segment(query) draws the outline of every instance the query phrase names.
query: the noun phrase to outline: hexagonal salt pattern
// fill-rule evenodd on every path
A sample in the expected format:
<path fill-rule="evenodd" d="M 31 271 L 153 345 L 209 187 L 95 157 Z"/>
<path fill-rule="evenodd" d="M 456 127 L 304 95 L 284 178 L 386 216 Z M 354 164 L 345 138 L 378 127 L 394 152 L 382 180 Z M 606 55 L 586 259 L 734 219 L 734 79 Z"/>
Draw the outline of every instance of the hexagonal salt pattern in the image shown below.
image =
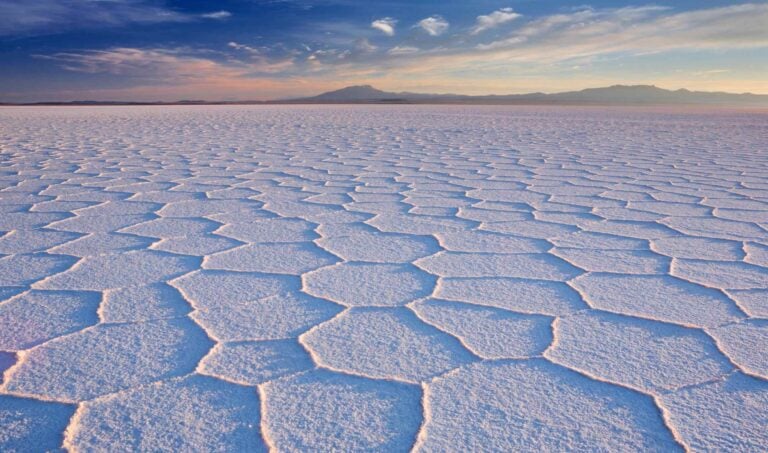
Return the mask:
<path fill-rule="evenodd" d="M 0 109 L 0 451 L 468 451 L 476 450 L 768 451 L 768 213 L 768 124 L 765 114 L 542 107 L 193 106 L 169 108 Z"/>
<path fill-rule="evenodd" d="M 129 390 L 86 402 L 80 406 L 76 418 L 81 421 L 66 434 L 65 446 L 75 450 L 102 451 L 112 449 L 116 444 L 132 450 L 197 451 L 268 451 L 259 430 L 259 400 L 255 389 L 227 383 L 203 376 L 190 376 L 181 379 L 168 381 Z M 122 429 L 127 421 L 137 428 L 129 430 Z M 162 423 L 155 422 L 162 418 Z"/>
<path fill-rule="evenodd" d="M 319 363 L 329 368 L 380 379 L 393 379 L 409 382 L 423 381 L 474 360 L 456 339 L 441 331 L 420 321 L 411 310 L 383 308 L 355 308 L 304 335 L 301 340 L 314 354 Z"/>
<path fill-rule="evenodd" d="M 597 381 L 539 359 L 527 361 L 495 362 L 480 363 L 458 370 L 434 381 L 427 394 L 429 414 L 419 446 L 419 451 L 446 451 L 450 450 L 471 451 L 512 451 L 531 448 L 538 451 L 587 450 L 613 451 L 626 449 L 633 450 L 675 451 L 679 449 L 672 435 L 665 429 L 661 415 L 651 398 L 611 384 Z M 472 394 L 471 398 L 456 397 L 465 393 Z"/>
<path fill-rule="evenodd" d="M 417 386 L 341 374 L 319 370 L 284 378 L 270 382 L 263 387 L 265 414 L 263 425 L 265 435 L 275 449 L 282 451 L 407 451 L 415 438 L 421 423 L 421 392 Z"/>

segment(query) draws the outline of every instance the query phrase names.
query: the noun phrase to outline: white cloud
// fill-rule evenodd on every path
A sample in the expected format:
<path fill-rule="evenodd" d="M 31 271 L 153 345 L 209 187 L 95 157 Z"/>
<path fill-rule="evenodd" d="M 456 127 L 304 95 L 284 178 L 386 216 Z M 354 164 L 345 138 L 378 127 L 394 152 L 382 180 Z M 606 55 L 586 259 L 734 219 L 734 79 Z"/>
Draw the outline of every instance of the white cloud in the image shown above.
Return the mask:
<path fill-rule="evenodd" d="M 502 8 L 496 11 L 495 11 L 490 14 L 477 16 L 475 27 L 472 29 L 471 34 L 475 35 L 487 30 L 493 28 L 521 17 L 521 15 L 514 12 L 512 8 Z"/>
<path fill-rule="evenodd" d="M 440 16 L 433 16 L 420 20 L 417 25 L 427 33 L 432 36 L 438 36 L 442 34 L 448 30 L 449 26 L 449 22 Z"/>
<path fill-rule="evenodd" d="M 708 76 L 728 73 L 732 71 L 728 69 L 712 69 L 710 70 L 696 71 L 691 74 L 694 76 Z"/>
<path fill-rule="evenodd" d="M 226 45 L 231 48 L 247 52 L 254 54 L 259 54 L 260 52 L 261 51 L 257 48 L 235 42 L 230 42 Z"/>
<path fill-rule="evenodd" d="M 202 19 L 203 18 L 221 20 L 226 19 L 232 16 L 232 14 L 228 11 L 220 10 L 222 11 L 218 11 L 209 13 L 201 14 Z"/>
<path fill-rule="evenodd" d="M 379 19 L 375 20 L 371 23 L 371 27 L 378 30 L 382 32 L 388 36 L 394 36 L 395 32 L 395 26 L 398 21 L 390 17 L 386 17 Z"/>
<path fill-rule="evenodd" d="M 307 61 L 322 63 L 326 63 L 331 62 L 335 60 L 340 60 L 344 59 L 351 53 L 349 50 L 345 50 L 333 48 L 326 49 L 321 49 L 315 50 L 312 54 L 307 57 Z"/>
<path fill-rule="evenodd" d="M 391 55 L 401 55 L 412 54 L 417 52 L 421 50 L 416 47 L 410 46 L 397 46 L 392 48 L 387 52 Z"/>

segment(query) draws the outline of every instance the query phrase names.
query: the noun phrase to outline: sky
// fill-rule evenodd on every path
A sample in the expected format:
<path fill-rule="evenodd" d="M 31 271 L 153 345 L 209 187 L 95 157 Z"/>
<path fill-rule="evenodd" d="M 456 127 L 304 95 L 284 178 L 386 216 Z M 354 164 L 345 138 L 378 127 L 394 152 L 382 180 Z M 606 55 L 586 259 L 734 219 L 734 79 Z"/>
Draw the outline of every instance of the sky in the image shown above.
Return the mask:
<path fill-rule="evenodd" d="M 260 100 L 299 97 L 352 85 L 369 84 L 383 90 L 438 93 L 493 94 L 566 91 L 617 84 L 651 84 L 668 89 L 768 93 L 768 1 L 746 3 L 716 0 L 688 0 L 627 3 L 610 0 L 551 1 L 547 0 L 423 0 L 219 0 L 0 0 L 0 102 L 91 100 L 162 101 L 189 100 Z"/>

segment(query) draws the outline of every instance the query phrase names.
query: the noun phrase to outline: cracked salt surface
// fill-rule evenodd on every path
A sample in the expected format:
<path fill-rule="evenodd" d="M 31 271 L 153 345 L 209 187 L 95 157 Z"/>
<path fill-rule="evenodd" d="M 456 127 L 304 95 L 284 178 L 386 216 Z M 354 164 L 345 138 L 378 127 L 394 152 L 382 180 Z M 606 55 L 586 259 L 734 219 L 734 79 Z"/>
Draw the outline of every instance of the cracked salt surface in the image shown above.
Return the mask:
<path fill-rule="evenodd" d="M 224 106 L 202 107 L 0 108 L 0 451 L 105 450 L 232 451 L 469 451 L 473 450 L 768 451 L 768 116 L 763 112 L 693 111 L 662 109 L 418 106 Z"/>

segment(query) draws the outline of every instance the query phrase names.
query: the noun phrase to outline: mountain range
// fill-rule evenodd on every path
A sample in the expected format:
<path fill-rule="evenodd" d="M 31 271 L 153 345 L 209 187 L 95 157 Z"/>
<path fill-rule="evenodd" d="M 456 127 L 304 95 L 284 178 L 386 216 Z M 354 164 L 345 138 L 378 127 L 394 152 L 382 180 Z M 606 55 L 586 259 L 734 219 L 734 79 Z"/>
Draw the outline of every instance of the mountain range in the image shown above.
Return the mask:
<path fill-rule="evenodd" d="M 283 101 L 289 103 L 419 103 L 432 104 L 447 103 L 470 104 L 540 104 L 565 105 L 569 104 L 650 105 L 664 104 L 669 105 L 711 105 L 716 104 L 735 105 L 768 106 L 768 95 L 758 95 L 749 93 L 737 94 L 732 93 L 691 91 L 686 89 L 668 90 L 650 85 L 619 85 L 550 94 L 537 92 L 538 93 L 502 95 L 487 95 L 429 94 L 405 92 L 385 92 L 368 85 L 359 85 L 325 93 L 312 97 L 287 100 Z"/>
<path fill-rule="evenodd" d="M 0 104 L 1 105 L 206 105 L 229 104 L 461 104 L 536 105 L 721 105 L 768 108 L 768 95 L 746 93 L 706 92 L 683 89 L 669 90 L 650 85 L 620 85 L 549 94 L 540 92 L 524 94 L 490 95 L 430 94 L 406 92 L 388 92 L 377 89 L 369 85 L 352 86 L 310 97 L 265 101 L 220 101 L 186 100 L 172 102 L 75 101 L 69 102 L 42 102 L 23 104 Z"/>

